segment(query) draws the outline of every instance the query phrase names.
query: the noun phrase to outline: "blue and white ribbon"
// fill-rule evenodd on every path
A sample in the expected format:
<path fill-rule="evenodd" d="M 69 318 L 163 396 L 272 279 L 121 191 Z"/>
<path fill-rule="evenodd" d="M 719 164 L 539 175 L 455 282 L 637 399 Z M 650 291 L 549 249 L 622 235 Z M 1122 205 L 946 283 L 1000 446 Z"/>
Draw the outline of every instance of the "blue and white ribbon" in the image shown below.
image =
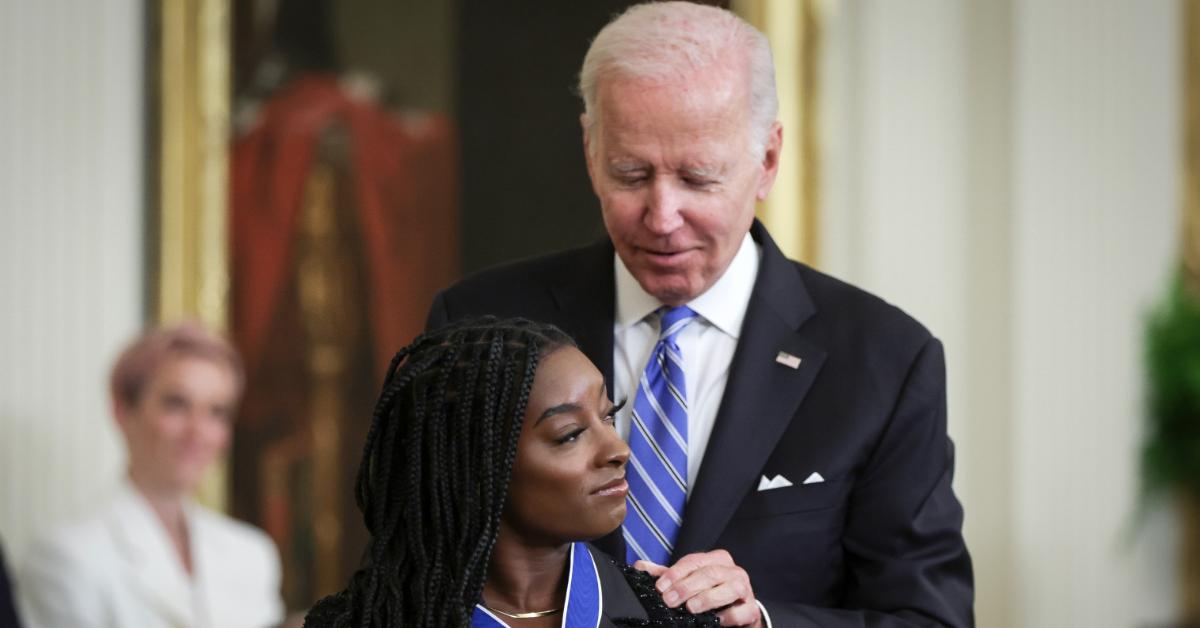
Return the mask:
<path fill-rule="evenodd" d="M 597 628 L 600 622 L 603 597 L 596 565 L 593 557 L 585 544 L 581 542 L 574 542 L 571 547 L 566 598 L 562 616 L 561 628 Z M 472 628 L 510 628 L 507 624 L 481 604 L 477 604 L 472 615 Z"/>

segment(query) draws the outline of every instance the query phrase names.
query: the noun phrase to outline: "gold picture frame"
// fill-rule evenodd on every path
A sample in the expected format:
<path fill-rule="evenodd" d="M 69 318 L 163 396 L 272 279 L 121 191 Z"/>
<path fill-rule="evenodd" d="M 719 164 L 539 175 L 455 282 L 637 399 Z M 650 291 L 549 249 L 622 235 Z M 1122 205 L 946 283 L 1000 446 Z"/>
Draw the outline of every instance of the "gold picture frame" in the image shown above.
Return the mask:
<path fill-rule="evenodd" d="M 766 34 L 772 46 L 779 99 L 779 119 L 785 129 L 780 171 L 769 198 L 761 204 L 757 213 L 787 257 L 813 265 L 818 263 L 819 253 L 820 143 L 819 139 L 820 55 L 826 0 L 732 0 L 730 9 Z"/>
<path fill-rule="evenodd" d="M 220 331 L 227 328 L 229 274 L 227 248 L 228 185 L 228 141 L 230 129 L 230 0 L 163 0 L 147 3 L 147 18 L 152 29 L 148 49 L 158 53 L 150 58 L 157 66 L 148 68 L 154 89 L 149 96 L 157 102 L 154 134 L 156 145 L 151 145 L 152 199 L 148 218 L 150 235 L 148 297 L 151 321 L 161 324 L 192 318 Z M 227 510 L 227 464 L 222 462 L 203 480 L 198 497 L 201 503 L 221 511 Z"/>

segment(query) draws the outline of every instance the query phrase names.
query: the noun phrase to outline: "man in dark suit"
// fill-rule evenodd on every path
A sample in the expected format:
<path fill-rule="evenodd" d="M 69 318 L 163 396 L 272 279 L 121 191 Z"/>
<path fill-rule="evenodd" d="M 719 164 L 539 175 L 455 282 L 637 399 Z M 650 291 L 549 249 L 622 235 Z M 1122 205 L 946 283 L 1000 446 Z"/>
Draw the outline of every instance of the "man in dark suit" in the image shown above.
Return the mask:
<path fill-rule="evenodd" d="M 629 400 L 616 425 L 635 451 L 628 468 L 630 509 L 623 532 L 602 540 L 599 546 L 655 574 L 666 601 L 699 610 L 718 609 L 724 626 L 964 626 L 973 624 L 971 563 L 961 535 L 962 509 L 952 491 L 953 449 L 946 433 L 944 360 L 941 345 L 918 322 L 877 298 L 784 257 L 753 214 L 774 181 L 782 141 L 769 48 L 761 34 L 728 12 L 684 2 L 636 6 L 603 29 L 592 44 L 580 75 L 585 153 L 609 238 L 599 244 L 498 268 L 466 279 L 437 296 L 429 316 L 430 328 L 469 315 L 523 316 L 553 323 L 571 333 L 604 374 L 614 398 Z"/>

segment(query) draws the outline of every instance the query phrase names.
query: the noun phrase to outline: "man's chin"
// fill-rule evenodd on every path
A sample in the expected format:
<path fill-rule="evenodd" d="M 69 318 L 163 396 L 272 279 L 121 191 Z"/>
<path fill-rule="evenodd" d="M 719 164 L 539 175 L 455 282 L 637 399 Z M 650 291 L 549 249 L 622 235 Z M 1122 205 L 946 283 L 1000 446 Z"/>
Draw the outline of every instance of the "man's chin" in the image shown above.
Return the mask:
<path fill-rule="evenodd" d="M 691 283 L 678 276 L 672 276 L 664 278 L 652 277 L 645 281 L 639 280 L 641 287 L 649 294 L 653 296 L 661 303 L 673 307 L 685 304 L 698 296 Z"/>

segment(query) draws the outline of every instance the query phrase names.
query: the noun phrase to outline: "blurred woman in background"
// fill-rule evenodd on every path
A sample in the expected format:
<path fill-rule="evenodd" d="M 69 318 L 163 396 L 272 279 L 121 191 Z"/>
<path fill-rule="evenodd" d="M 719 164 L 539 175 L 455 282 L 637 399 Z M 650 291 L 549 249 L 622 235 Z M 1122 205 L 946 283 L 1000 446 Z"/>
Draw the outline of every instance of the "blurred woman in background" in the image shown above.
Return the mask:
<path fill-rule="evenodd" d="M 229 446 L 231 423 L 244 382 L 240 357 L 225 340 L 193 323 L 148 331 L 125 349 L 113 368 L 110 385 L 114 416 L 128 446 L 128 474 L 109 501 L 91 516 L 54 530 L 33 544 L 18 579 L 27 622 L 34 627 L 156 628 L 161 626 L 263 628 L 283 621 L 278 550 L 264 532 L 194 503 L 190 498 L 204 474 Z"/>

